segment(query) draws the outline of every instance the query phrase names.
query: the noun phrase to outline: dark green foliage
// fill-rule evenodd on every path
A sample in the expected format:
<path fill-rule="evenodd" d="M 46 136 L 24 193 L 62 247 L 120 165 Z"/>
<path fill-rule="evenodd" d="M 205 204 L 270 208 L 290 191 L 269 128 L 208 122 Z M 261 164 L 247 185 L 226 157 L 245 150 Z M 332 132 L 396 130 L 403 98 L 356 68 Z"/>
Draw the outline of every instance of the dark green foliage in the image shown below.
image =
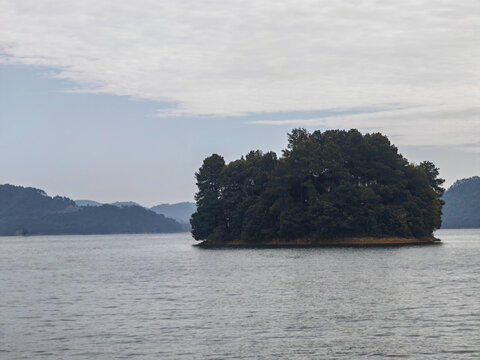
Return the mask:
<path fill-rule="evenodd" d="M 363 135 L 356 130 L 345 131 L 339 130 L 308 132 L 304 129 L 295 129 L 288 136 L 288 145 L 280 159 L 272 152 L 264 154 L 260 151 L 252 151 L 243 158 L 226 164 L 221 156 L 213 155 L 206 159 L 196 175 L 198 188 L 196 199 L 198 207 L 191 220 L 193 236 L 199 240 L 227 241 L 236 239 L 250 241 L 261 239 L 291 239 L 309 236 L 324 238 L 352 236 L 428 236 L 441 225 L 440 217 L 443 202 L 439 198 L 443 192 L 441 185 L 444 181 L 438 178 L 438 170 L 431 162 L 424 162 L 417 166 L 408 163 L 386 137 L 378 133 Z"/>
<path fill-rule="evenodd" d="M 225 224 L 224 213 L 224 204 L 221 200 L 222 182 L 221 174 L 225 166 L 224 158 L 215 154 L 204 160 L 203 164 L 198 173 L 195 174 L 197 181 L 198 191 L 195 197 L 197 203 L 197 207 L 204 209 L 208 209 L 208 211 L 198 211 L 192 215 L 191 221 L 192 227 L 192 232 L 196 238 L 203 238 L 207 236 L 216 237 L 223 237 Z"/>
<path fill-rule="evenodd" d="M 443 197 L 445 204 L 443 208 L 443 228 L 480 228 L 480 177 L 476 176 L 466 179 L 458 180 L 446 191 Z"/>
<path fill-rule="evenodd" d="M 9 185 L 0 185 L 0 235 L 71 234 L 97 234 L 120 233 L 147 233 L 178 232 L 184 230 L 182 225 L 173 220 L 138 206 L 119 207 L 111 205 L 77 207 L 74 201 L 64 197 L 49 197 L 42 190 Z"/>
<path fill-rule="evenodd" d="M 444 194 L 445 190 L 442 186 L 445 181 L 446 180 L 438 178 L 439 174 L 438 170 L 433 163 L 428 161 L 424 161 L 419 165 L 424 171 L 427 175 L 429 183 L 439 196 L 441 196 Z"/>

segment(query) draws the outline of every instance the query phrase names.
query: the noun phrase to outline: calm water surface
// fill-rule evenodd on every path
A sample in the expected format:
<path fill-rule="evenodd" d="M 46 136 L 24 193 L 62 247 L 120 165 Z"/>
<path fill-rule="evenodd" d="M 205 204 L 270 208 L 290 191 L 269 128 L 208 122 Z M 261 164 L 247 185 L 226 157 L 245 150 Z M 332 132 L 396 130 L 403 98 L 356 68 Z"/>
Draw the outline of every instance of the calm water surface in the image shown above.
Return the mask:
<path fill-rule="evenodd" d="M 420 246 L 353 248 L 204 250 L 190 246 L 194 242 L 189 234 L 160 235 L 63 236 L 0 238 L 0 359 L 228 359 L 357 359 L 361 358 L 454 359 L 480 359 L 480 230 L 442 230 L 435 234 L 443 240 L 443 245 Z"/>

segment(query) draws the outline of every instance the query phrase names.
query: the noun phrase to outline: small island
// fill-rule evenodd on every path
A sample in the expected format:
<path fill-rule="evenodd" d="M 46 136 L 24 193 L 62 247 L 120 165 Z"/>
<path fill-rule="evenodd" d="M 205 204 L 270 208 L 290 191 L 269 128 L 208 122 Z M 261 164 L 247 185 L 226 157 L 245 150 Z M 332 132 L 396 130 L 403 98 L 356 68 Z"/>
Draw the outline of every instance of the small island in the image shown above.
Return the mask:
<path fill-rule="evenodd" d="M 443 182 L 435 165 L 428 161 L 417 164 L 409 163 L 387 137 L 379 133 L 363 134 L 356 130 L 334 130 L 309 132 L 304 129 L 294 129 L 288 136 L 288 145 L 279 158 L 274 152 L 251 151 L 244 157 L 226 164 L 222 156 L 214 154 L 206 158 L 196 175 L 198 190 L 195 196 L 197 210 L 191 217 L 192 234 L 202 247 L 311 246 L 336 246 L 422 244 L 431 244 L 439 242 L 432 233 L 441 226 Z"/>

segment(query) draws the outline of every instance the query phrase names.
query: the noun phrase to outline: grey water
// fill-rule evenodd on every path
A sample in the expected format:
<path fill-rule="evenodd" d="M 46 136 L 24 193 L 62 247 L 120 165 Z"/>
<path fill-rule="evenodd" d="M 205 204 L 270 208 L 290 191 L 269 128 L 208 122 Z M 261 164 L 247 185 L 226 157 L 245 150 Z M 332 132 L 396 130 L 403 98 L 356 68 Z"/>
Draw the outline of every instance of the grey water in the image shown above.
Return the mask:
<path fill-rule="evenodd" d="M 290 249 L 248 249 L 206 250 L 191 246 L 194 242 L 189 234 L 13 237 L 0 238 L 0 359 L 328 359 L 391 358 L 420 359 L 480 359 L 480 229 L 472 230 L 442 230 L 435 233 L 442 241 L 442 245 L 386 247 Z"/>

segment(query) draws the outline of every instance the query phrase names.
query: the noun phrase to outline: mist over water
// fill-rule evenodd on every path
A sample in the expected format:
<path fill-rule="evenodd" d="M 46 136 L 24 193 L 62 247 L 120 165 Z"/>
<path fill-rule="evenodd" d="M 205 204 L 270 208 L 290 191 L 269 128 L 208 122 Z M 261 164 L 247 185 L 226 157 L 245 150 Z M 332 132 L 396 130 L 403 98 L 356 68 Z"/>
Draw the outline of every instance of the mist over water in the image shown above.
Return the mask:
<path fill-rule="evenodd" d="M 0 237 L 0 359 L 227 359 L 344 359 L 397 357 L 411 359 L 479 359 L 480 353 L 480 229 L 472 230 L 440 230 L 435 235 L 443 240 L 441 245 L 388 247 L 289 249 L 240 249 L 206 250 L 190 246 L 195 242 L 189 234 L 16 237 Z"/>

